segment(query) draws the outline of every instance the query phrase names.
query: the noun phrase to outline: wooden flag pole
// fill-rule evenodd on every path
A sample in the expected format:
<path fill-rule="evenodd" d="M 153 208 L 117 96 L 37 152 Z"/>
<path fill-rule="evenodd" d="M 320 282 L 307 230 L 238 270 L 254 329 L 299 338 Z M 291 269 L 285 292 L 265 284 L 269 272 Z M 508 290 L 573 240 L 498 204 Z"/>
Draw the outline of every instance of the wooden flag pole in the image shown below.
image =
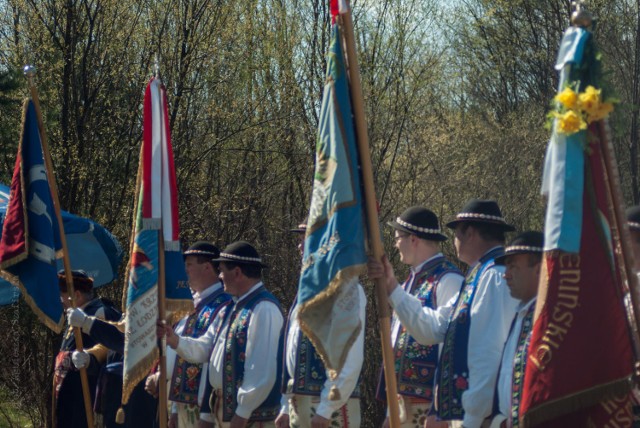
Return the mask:
<path fill-rule="evenodd" d="M 167 404 L 168 400 L 167 393 L 166 351 L 166 335 L 159 339 L 159 380 L 159 423 L 160 428 L 166 428 L 168 419 L 167 412 Z M 158 232 L 159 245 L 158 246 L 158 298 L 158 319 L 162 320 L 166 320 L 165 274 L 164 239 L 162 227 Z"/>
<path fill-rule="evenodd" d="M 597 127 L 601 144 L 602 155 L 606 184 L 609 190 L 610 209 L 612 213 L 614 246 L 614 257 L 621 258 L 623 279 L 627 281 L 631 303 L 633 319 L 629 316 L 628 317 L 636 359 L 640 358 L 640 285 L 634 267 L 633 250 L 631 246 L 631 239 L 628 225 L 623 210 L 624 204 L 620 184 L 620 177 L 610 136 L 611 134 L 608 122 L 605 118 Z M 574 11 L 571 17 L 572 24 L 585 29 L 589 29 L 593 22 L 591 14 L 586 10 L 581 2 L 576 2 Z M 616 250 L 615 240 L 619 245 Z"/>
<path fill-rule="evenodd" d="M 356 136 L 363 182 L 370 246 L 375 259 L 381 262 L 384 252 L 381 240 L 370 152 L 359 66 L 357 58 L 353 25 L 350 9 L 345 13 L 341 13 L 339 17 L 343 32 L 347 54 L 346 61 L 350 83 L 351 98 L 356 129 Z M 386 386 L 386 392 L 389 414 L 390 428 L 400 428 L 399 409 L 393 351 L 391 344 L 390 311 L 384 277 L 375 280 L 384 370 Z"/>
<path fill-rule="evenodd" d="M 628 225 L 623 210 L 624 204 L 620 188 L 620 178 L 610 137 L 610 131 L 608 123 L 605 119 L 598 127 L 600 133 L 599 137 L 603 156 L 604 169 L 610 196 L 610 208 L 613 214 L 614 232 L 614 238 L 619 244 L 619 251 L 614 251 L 614 256 L 622 258 L 623 273 L 626 278 L 629 289 L 629 295 L 632 304 L 634 325 L 631 325 L 632 342 L 634 346 L 636 359 L 640 358 L 640 338 L 637 334 L 640 330 L 640 292 L 638 278 L 634 269 L 633 250 L 631 246 L 631 239 Z"/>
<path fill-rule="evenodd" d="M 76 306 L 73 281 L 67 243 L 61 213 L 57 188 L 46 134 L 42 118 L 39 102 L 38 92 L 34 82 L 35 68 L 31 66 L 25 66 L 24 72 L 28 80 L 29 87 L 35 110 L 39 128 L 47 178 L 51 192 L 54 209 L 60 233 L 60 237 L 63 254 L 63 262 L 68 293 L 70 298 L 71 305 L 74 309 Z M 86 369 L 82 367 L 80 374 L 83 396 L 88 428 L 94 427 L 92 405 L 88 379 Z M 73 328 L 76 347 L 76 351 L 83 352 L 83 344 L 81 330 L 78 326 Z M 51 409 L 54 414 L 55 409 Z"/>

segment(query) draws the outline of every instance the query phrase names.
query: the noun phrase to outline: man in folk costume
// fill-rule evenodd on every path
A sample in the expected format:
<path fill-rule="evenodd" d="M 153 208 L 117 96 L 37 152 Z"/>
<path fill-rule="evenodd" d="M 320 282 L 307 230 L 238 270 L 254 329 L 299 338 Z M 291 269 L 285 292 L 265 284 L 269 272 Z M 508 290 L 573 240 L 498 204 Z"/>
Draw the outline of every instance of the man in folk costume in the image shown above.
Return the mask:
<path fill-rule="evenodd" d="M 200 240 L 184 251 L 185 267 L 194 302 L 195 311 L 179 321 L 174 327 L 175 334 L 185 337 L 198 338 L 205 333 L 222 308 L 231 302 L 231 296 L 224 292 L 223 286 L 219 279 L 219 263 L 213 260 L 219 257 L 220 251 L 214 244 Z M 182 358 L 170 348 L 167 351 L 167 370 L 168 396 L 171 406 L 171 411 L 168 428 L 183 428 L 196 427 L 200 420 L 213 427 L 214 416 L 210 413 L 208 403 L 210 397 L 204 397 L 208 382 L 206 378 L 208 363 L 192 363 Z M 147 382 L 148 390 L 156 390 L 159 373 L 154 373 Z M 201 413 L 201 405 L 205 406 Z"/>
<path fill-rule="evenodd" d="M 70 324 L 64 334 L 60 351 L 56 357 L 54 371 L 54 423 L 57 428 L 87 427 L 86 413 L 83 404 L 83 392 L 78 368 L 86 368 L 92 402 L 95 396 L 96 383 L 101 366 L 106 360 L 108 351 L 106 347 L 98 344 L 88 334 L 82 334 L 83 348 L 82 352 L 77 351 L 73 328 Z M 80 269 L 72 271 L 75 304 L 85 312 L 98 318 L 115 321 L 121 317 L 121 313 L 111 306 L 105 305 L 103 301 L 95 296 L 93 289 L 93 279 Z M 61 270 L 58 274 L 62 305 L 66 309 L 70 307 L 71 298 L 68 293 L 65 273 Z"/>
<path fill-rule="evenodd" d="M 96 408 L 101 410 L 105 428 L 152 428 L 156 426 L 157 412 L 157 399 L 148 394 L 144 388 L 144 381 L 139 382 L 134 389 L 128 402 L 122 409 L 124 420 L 118 420 L 118 412 L 121 406 L 125 325 L 124 316 L 117 322 L 106 321 L 87 315 L 81 308 L 67 308 L 67 321 L 71 326 L 81 328 L 84 334 L 89 335 L 95 342 L 108 348 L 107 361 L 98 378 L 98 386 L 96 390 Z"/>
<path fill-rule="evenodd" d="M 162 323 L 158 323 L 158 334 L 166 336 L 167 344 L 186 360 L 195 363 L 209 362 L 209 381 L 213 390 L 210 405 L 216 419 L 217 427 L 223 428 L 262 427 L 272 427 L 281 405 L 278 379 L 281 375 L 281 355 L 284 321 L 279 302 L 266 288 L 262 281 L 262 269 L 266 267 L 256 249 L 247 242 L 239 241 L 227 246 L 214 261 L 220 263 L 220 278 L 223 282 L 225 291 L 232 296 L 232 304 L 225 306 L 203 336 L 196 338 L 179 337 L 171 328 L 165 327 Z"/>
<path fill-rule="evenodd" d="M 438 218 L 432 211 L 420 206 L 415 206 L 406 210 L 397 218 L 388 224 L 395 229 L 394 240 L 400 255 L 401 262 L 410 266 L 410 274 L 402 287 L 406 292 L 420 300 L 423 305 L 434 309 L 444 305 L 460 291 L 464 277 L 457 267 L 448 261 L 440 251 L 439 244 L 448 238 L 441 233 Z M 439 349 L 437 345 L 421 345 L 412 337 L 398 320 L 394 318 L 391 331 L 394 348 L 396 374 L 401 410 L 401 428 L 422 428 L 429 418 L 428 426 L 432 427 L 438 424 L 434 416 L 427 416 L 431 407 Z M 377 395 L 380 400 L 385 400 L 384 378 L 382 373 Z M 389 421 L 387 417 L 383 426 L 388 427 Z"/>
<path fill-rule="evenodd" d="M 504 267 L 495 265 L 495 258 L 504 254 L 504 233 L 515 229 L 506 223 L 496 202 L 491 200 L 470 200 L 447 227 L 455 230 L 455 245 L 459 260 L 470 266 L 459 296 L 436 310 L 423 306 L 421 301 L 399 287 L 391 265 L 387 258 L 383 256 L 383 263 L 369 261 L 369 276 L 373 278 L 384 276 L 392 307 L 403 326 L 418 343 L 425 345 L 443 343 L 437 370 L 434 406 L 439 419 L 449 421 L 452 427 L 478 428 L 491 414 L 494 388 L 500 363 L 501 353 L 518 302 L 510 296 L 503 277 Z"/>
<path fill-rule="evenodd" d="M 364 354 L 364 327 L 359 333 L 347 356 L 342 371 L 334 381 L 330 381 L 320 356 L 306 335 L 302 333 L 297 317 L 299 307 L 296 300 L 293 305 L 287 323 L 283 357 L 284 363 L 282 383 L 282 407 L 275 422 L 277 428 L 312 428 L 340 427 L 347 428 L 360 427 L 361 421 L 359 380 Z M 358 293 L 360 301 L 359 310 L 360 322 L 365 325 L 366 296 L 362 287 L 358 284 Z M 302 255 L 307 224 L 303 223 L 291 231 L 300 237 L 298 248 Z M 339 390 L 339 397 L 334 396 L 333 388 Z"/>
<path fill-rule="evenodd" d="M 504 347 L 500 369 L 495 391 L 494 416 L 490 428 L 507 428 L 519 426 L 519 410 L 529 345 L 533 323 L 533 317 L 535 309 L 542 261 L 544 236 L 542 232 L 530 231 L 519 235 L 506 247 L 504 255 L 495 259 L 495 263 L 506 267 L 504 277 L 507 283 L 511 296 L 520 302 L 507 339 Z"/>

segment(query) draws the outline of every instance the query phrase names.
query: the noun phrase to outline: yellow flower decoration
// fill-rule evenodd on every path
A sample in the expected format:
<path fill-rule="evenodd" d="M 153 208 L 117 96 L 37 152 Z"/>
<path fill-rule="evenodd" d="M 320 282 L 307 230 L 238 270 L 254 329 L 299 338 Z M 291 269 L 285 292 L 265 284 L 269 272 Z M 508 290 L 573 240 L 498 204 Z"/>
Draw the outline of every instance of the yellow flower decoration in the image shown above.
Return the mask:
<path fill-rule="evenodd" d="M 580 115 L 576 114 L 576 112 L 570 110 L 565 113 L 557 115 L 558 120 L 557 125 L 559 131 L 565 134 L 572 134 L 581 130 L 586 129 L 587 125 Z"/>
<path fill-rule="evenodd" d="M 587 86 L 586 90 L 578 95 L 579 103 L 579 107 L 590 116 L 600 109 L 600 90 L 595 88 L 592 86 Z"/>
<path fill-rule="evenodd" d="M 601 120 L 605 118 L 612 112 L 614 108 L 613 103 L 607 102 L 603 102 L 605 103 L 600 103 L 597 109 L 593 111 L 588 113 L 588 123 Z"/>
<path fill-rule="evenodd" d="M 582 93 L 577 93 L 568 86 L 556 95 L 554 99 L 558 104 L 555 109 L 551 112 L 550 117 L 555 117 L 557 121 L 556 132 L 563 133 L 569 135 L 582 130 L 586 129 L 588 124 L 607 118 L 614 108 L 615 99 L 608 99 L 606 102 L 601 99 L 601 90 L 589 85 Z"/>
<path fill-rule="evenodd" d="M 567 86 L 562 92 L 558 93 L 554 99 L 568 109 L 574 109 L 576 106 L 578 100 L 578 96 L 574 90 Z"/>

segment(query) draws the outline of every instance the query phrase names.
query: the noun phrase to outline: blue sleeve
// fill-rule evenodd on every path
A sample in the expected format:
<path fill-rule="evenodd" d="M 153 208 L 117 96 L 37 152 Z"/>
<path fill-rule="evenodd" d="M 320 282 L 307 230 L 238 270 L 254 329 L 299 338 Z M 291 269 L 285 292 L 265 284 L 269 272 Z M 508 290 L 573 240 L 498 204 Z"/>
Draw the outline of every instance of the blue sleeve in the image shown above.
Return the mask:
<path fill-rule="evenodd" d="M 121 354 L 124 354 L 124 333 L 120 332 L 115 325 L 105 322 L 99 319 L 95 319 L 92 325 L 90 333 L 91 338 L 97 342 L 102 344 L 112 350 Z"/>

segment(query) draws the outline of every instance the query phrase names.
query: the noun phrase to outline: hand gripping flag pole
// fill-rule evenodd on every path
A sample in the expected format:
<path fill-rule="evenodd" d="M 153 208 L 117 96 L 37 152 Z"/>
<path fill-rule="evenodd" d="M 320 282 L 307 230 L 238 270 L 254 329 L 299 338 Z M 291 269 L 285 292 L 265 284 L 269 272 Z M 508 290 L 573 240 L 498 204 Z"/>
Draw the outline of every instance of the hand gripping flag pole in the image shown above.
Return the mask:
<path fill-rule="evenodd" d="M 356 137 L 362 175 L 367 218 L 369 242 L 375 260 L 381 261 L 384 252 L 380 236 L 380 231 L 369 145 L 360 73 L 356 50 L 353 24 L 350 7 L 346 0 L 338 0 L 338 20 L 343 28 L 344 43 L 346 47 L 346 61 L 350 85 L 351 98 L 353 105 L 353 113 L 356 126 Z M 391 340 L 390 313 L 387 294 L 383 277 L 375 281 L 379 322 L 387 400 L 391 428 L 399 428 L 400 424 L 393 351 Z"/>

